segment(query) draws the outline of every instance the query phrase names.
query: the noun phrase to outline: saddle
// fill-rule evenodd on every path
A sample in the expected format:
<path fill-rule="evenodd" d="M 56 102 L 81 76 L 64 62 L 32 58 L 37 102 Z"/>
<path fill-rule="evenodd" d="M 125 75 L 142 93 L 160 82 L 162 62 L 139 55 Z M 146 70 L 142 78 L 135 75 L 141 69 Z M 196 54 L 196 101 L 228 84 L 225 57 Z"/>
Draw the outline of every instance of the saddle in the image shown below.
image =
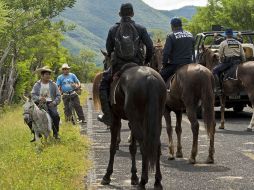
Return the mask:
<path fill-rule="evenodd" d="M 138 64 L 134 63 L 128 63 L 124 65 L 123 65 L 120 70 L 113 75 L 113 79 L 110 86 L 110 104 L 112 105 L 116 104 L 116 99 L 115 97 L 117 88 L 120 81 L 121 75 L 126 71 L 131 68 L 139 66 Z"/>

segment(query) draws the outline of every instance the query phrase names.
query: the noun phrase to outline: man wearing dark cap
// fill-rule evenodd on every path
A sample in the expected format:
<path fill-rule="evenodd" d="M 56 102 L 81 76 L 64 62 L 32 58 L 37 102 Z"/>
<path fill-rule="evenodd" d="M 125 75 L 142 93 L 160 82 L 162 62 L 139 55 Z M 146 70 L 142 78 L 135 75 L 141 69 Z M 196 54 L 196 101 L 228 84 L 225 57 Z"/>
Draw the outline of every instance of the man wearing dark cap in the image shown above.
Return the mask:
<path fill-rule="evenodd" d="M 237 40 L 233 38 L 233 30 L 231 29 L 227 29 L 225 32 L 226 38 L 227 39 L 222 42 L 221 43 L 219 49 L 219 58 L 221 63 L 218 65 L 213 69 L 213 72 L 215 79 L 216 86 L 215 91 L 216 94 L 220 95 L 221 93 L 220 75 L 220 74 L 228 69 L 232 66 L 236 64 L 238 64 L 245 61 L 246 60 L 244 51 L 242 46 L 240 42 Z"/>
<path fill-rule="evenodd" d="M 100 97 L 102 110 L 104 114 L 103 116 L 101 115 L 98 116 L 98 120 L 105 123 L 107 125 L 111 126 L 111 112 L 109 102 L 109 96 L 110 82 L 113 75 L 121 69 L 123 65 L 130 62 L 135 63 L 139 65 L 147 65 L 150 61 L 152 56 L 153 44 L 147 32 L 146 28 L 140 25 L 135 23 L 132 19 L 134 15 L 133 7 L 131 3 L 121 4 L 119 15 L 121 18 L 120 22 L 115 24 L 114 26 L 110 28 L 106 42 L 106 47 L 108 56 L 112 58 L 112 66 L 108 70 L 104 72 L 100 87 Z M 146 47 L 146 56 L 143 64 L 143 58 L 142 51 L 140 48 L 143 43 Z"/>
<path fill-rule="evenodd" d="M 188 64 L 195 62 L 195 51 L 194 49 L 195 41 L 192 34 L 188 31 L 184 31 L 182 27 L 182 22 L 180 18 L 172 18 L 171 23 L 172 33 L 168 35 L 166 41 L 163 52 L 163 67 L 160 73 L 165 82 L 172 76 L 179 67 L 183 65 Z"/>

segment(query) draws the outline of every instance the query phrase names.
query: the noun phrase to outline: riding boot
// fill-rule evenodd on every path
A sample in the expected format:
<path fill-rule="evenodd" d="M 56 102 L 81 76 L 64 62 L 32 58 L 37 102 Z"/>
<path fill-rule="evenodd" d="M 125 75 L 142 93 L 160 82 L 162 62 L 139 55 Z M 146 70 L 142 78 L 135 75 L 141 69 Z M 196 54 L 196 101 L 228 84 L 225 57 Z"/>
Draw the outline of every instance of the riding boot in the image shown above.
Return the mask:
<path fill-rule="evenodd" d="M 214 91 L 215 95 L 219 96 L 222 95 L 222 91 L 220 79 L 218 76 L 218 75 L 215 74 L 214 76 L 215 82 L 215 90 Z"/>
<path fill-rule="evenodd" d="M 112 124 L 112 120 L 111 109 L 109 103 L 109 98 L 107 90 L 100 90 L 100 98 L 102 110 L 104 115 L 98 115 L 97 119 L 107 125 L 107 126 L 111 126 Z"/>

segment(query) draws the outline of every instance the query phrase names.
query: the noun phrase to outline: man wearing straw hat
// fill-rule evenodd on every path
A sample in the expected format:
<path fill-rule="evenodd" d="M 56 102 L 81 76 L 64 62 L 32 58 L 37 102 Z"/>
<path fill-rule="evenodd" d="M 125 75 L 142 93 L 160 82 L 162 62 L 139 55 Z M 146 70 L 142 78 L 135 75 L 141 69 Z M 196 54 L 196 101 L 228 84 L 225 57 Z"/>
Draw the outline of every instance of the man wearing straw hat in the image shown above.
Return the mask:
<path fill-rule="evenodd" d="M 67 118 L 71 116 L 71 111 L 69 108 L 69 103 L 70 99 L 67 97 L 70 96 L 72 101 L 73 101 L 73 106 L 78 116 L 79 121 L 83 122 L 81 123 L 86 123 L 84 115 L 83 110 L 80 104 L 80 100 L 78 95 L 75 90 L 81 88 L 81 86 L 80 82 L 74 73 L 70 73 L 70 66 L 66 63 L 64 64 L 61 67 L 63 75 L 58 76 L 57 81 L 56 83 L 60 90 L 61 94 L 63 94 L 64 109 L 65 115 Z"/>
<path fill-rule="evenodd" d="M 56 139 L 60 139 L 58 134 L 59 132 L 59 126 L 60 118 L 59 114 L 57 110 L 57 105 L 60 103 L 61 99 L 61 95 L 59 90 L 56 84 L 51 80 L 51 76 L 52 70 L 48 67 L 46 66 L 37 70 L 41 77 L 41 79 L 34 84 L 36 85 L 34 85 L 31 93 L 33 101 L 37 104 L 44 104 L 46 107 L 47 111 L 51 117 L 53 122 L 53 135 Z"/>

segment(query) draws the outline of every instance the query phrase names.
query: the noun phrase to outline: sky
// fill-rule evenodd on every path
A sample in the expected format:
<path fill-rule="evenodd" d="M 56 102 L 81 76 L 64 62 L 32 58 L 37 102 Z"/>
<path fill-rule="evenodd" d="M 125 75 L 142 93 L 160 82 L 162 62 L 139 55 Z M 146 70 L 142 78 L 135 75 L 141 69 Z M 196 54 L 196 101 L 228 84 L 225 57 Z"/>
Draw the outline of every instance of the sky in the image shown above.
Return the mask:
<path fill-rule="evenodd" d="M 205 6 L 207 2 L 207 0 L 142 0 L 146 3 L 152 7 L 156 9 L 167 10 L 177 9 L 182 7 L 185 6 L 190 5 L 201 6 Z"/>

